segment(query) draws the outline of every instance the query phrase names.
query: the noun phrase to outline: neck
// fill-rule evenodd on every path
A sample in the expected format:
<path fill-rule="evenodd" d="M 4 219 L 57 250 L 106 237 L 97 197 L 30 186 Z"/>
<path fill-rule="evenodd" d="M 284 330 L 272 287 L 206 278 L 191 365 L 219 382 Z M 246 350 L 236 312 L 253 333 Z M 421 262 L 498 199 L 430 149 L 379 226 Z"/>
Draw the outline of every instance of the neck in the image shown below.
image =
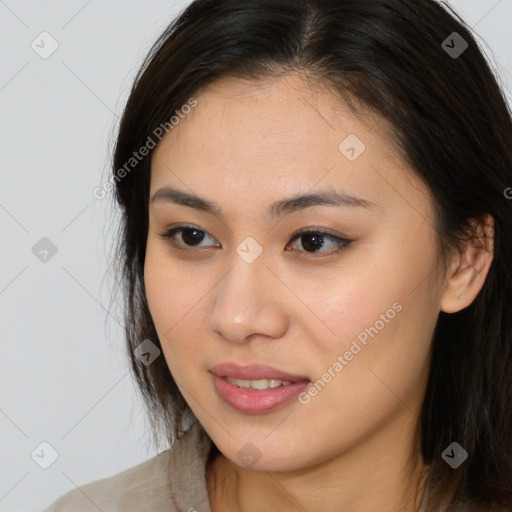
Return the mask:
<path fill-rule="evenodd" d="M 422 460 L 418 433 L 415 428 L 415 418 L 408 410 L 403 413 L 410 416 L 404 425 L 404 418 L 380 431 L 378 436 L 368 439 L 344 453 L 311 467 L 284 472 L 253 471 L 236 465 L 219 453 L 210 466 L 208 474 L 208 485 L 212 512 L 227 510 L 235 512 L 273 512 L 277 510 L 306 510 L 310 512 L 364 512 L 368 511 L 391 512 L 418 512 L 423 498 L 427 469 Z"/>

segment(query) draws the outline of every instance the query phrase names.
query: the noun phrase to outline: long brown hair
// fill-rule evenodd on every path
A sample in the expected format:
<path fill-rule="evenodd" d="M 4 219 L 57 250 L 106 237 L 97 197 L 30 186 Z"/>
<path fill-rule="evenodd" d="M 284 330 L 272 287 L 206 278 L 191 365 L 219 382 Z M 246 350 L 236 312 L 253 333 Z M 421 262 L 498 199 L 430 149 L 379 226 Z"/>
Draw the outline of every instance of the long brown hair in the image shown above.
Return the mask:
<path fill-rule="evenodd" d="M 440 510 L 459 500 L 490 505 L 512 506 L 512 274 L 512 188 L 512 142 L 512 114 L 496 77 L 467 25 L 448 7 L 433 0 L 196 0 L 183 10 L 157 40 L 138 73 L 122 117 L 113 158 L 114 193 L 122 215 L 116 256 L 125 300 L 126 339 L 132 370 L 141 391 L 155 432 L 163 428 L 168 439 L 182 435 L 184 415 L 191 414 L 162 356 L 146 366 L 133 354 L 136 347 L 146 338 L 161 347 L 146 301 L 143 276 L 148 225 L 148 209 L 151 155 L 133 161 L 133 152 L 158 141 L 154 131 L 159 127 L 168 127 L 173 115 L 203 88 L 221 77 L 230 76 L 256 80 L 299 70 L 339 95 L 357 112 L 360 104 L 388 120 L 393 129 L 390 140 L 415 172 L 428 186 L 436 206 L 438 252 L 444 262 L 452 249 L 459 249 L 471 233 L 469 220 L 490 212 L 495 222 L 494 258 L 483 288 L 472 304 L 454 315 L 440 312 L 434 335 L 431 371 L 420 423 L 423 459 L 429 466 L 429 511 Z M 455 439 L 469 454 L 468 460 L 455 470 L 448 466 L 440 455 Z"/>

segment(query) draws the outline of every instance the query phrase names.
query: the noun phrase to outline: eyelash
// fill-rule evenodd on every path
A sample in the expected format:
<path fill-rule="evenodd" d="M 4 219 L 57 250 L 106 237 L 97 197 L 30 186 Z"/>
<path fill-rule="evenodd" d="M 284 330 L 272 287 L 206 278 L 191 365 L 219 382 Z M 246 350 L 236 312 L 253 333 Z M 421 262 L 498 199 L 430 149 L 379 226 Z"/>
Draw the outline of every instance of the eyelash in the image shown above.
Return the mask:
<path fill-rule="evenodd" d="M 352 240 L 341 238 L 321 229 L 310 229 L 300 231 L 294 234 L 288 243 L 287 246 L 298 239 L 305 235 L 321 235 L 332 240 L 336 243 L 337 248 L 326 253 L 318 252 L 308 252 L 295 250 L 295 252 L 303 252 L 307 255 L 321 255 L 320 257 L 330 256 L 341 252 L 348 248 L 351 244 Z M 171 240 L 174 235 L 188 229 L 198 231 L 209 236 L 206 231 L 202 230 L 197 226 L 191 225 L 180 225 L 174 227 L 163 233 L 157 233 L 161 238 L 169 241 L 169 242 L 174 249 L 187 251 L 191 250 L 205 248 L 200 246 L 187 246 L 188 248 L 179 247 Z"/>

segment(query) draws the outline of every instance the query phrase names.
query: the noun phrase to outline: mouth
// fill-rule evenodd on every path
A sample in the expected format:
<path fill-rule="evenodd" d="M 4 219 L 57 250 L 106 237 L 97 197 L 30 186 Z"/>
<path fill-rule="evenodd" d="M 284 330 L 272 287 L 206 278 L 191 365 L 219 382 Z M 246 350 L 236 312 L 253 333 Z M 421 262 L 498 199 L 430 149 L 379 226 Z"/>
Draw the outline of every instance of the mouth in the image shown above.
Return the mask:
<path fill-rule="evenodd" d="M 227 377 L 242 380 L 256 381 L 259 380 L 271 380 L 292 383 L 305 380 L 311 380 L 306 376 L 292 374 L 270 366 L 261 364 L 253 364 L 245 366 L 230 362 L 216 364 L 210 370 L 211 373 L 220 377 Z"/>
<path fill-rule="evenodd" d="M 264 390 L 268 389 L 272 389 L 283 386 L 288 386 L 292 384 L 292 381 L 281 380 L 277 379 L 261 379 L 253 380 L 239 379 L 231 377 L 225 376 L 225 380 L 230 383 L 241 388 L 248 389 Z"/>
<path fill-rule="evenodd" d="M 222 363 L 209 369 L 213 376 L 215 388 L 220 398 L 230 406 L 240 412 L 255 414 L 273 411 L 289 402 L 304 390 L 311 382 L 308 377 L 293 374 L 265 365 L 257 365 L 241 366 L 234 363 Z"/>

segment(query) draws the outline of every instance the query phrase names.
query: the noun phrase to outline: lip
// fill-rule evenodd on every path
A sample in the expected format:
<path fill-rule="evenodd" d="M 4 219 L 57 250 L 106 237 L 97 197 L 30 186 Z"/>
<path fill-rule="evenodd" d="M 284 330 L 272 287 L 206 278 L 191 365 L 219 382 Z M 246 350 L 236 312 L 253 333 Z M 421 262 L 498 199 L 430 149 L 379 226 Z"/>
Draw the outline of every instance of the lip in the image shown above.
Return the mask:
<path fill-rule="evenodd" d="M 212 374 L 215 388 L 221 399 L 237 411 L 249 414 L 260 414 L 270 412 L 287 404 L 308 387 L 310 380 L 306 377 L 293 375 L 265 365 L 254 364 L 247 366 L 240 366 L 234 363 L 223 363 L 213 367 L 210 371 Z M 285 380 L 293 382 L 289 385 L 261 390 L 241 388 L 228 382 L 226 376 L 247 380 L 270 379 Z"/>
<path fill-rule="evenodd" d="M 311 380 L 306 376 L 293 375 L 267 365 L 259 364 L 254 364 L 243 366 L 230 362 L 216 364 L 210 370 L 211 373 L 220 377 L 231 377 L 239 379 L 251 380 L 266 379 L 275 379 L 283 381 L 298 382 L 298 381 Z"/>

